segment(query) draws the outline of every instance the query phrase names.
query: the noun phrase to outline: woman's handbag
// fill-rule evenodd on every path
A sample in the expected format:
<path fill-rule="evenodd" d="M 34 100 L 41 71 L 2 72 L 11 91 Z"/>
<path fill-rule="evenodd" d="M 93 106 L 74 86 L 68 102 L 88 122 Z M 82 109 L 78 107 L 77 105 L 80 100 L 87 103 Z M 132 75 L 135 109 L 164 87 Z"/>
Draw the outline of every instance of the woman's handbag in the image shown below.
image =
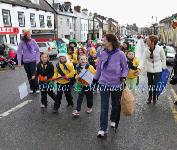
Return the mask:
<path fill-rule="evenodd" d="M 157 90 L 156 88 L 157 94 L 157 96 L 161 96 L 160 95 L 166 87 L 168 82 L 169 76 L 170 78 L 170 73 L 168 69 L 163 69 L 162 72 L 160 80 L 157 85 Z"/>
<path fill-rule="evenodd" d="M 126 116 L 131 116 L 135 111 L 135 98 L 133 94 L 128 88 L 127 86 L 126 86 L 122 93 L 121 102 L 121 112 Z"/>

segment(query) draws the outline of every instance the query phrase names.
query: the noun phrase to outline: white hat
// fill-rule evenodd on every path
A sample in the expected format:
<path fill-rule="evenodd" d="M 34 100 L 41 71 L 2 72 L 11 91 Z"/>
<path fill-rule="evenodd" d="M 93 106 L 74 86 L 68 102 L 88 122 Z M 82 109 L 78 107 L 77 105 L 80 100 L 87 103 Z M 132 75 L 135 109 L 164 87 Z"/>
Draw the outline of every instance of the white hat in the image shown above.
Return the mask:
<path fill-rule="evenodd" d="M 60 53 L 56 56 L 59 58 L 60 57 L 66 57 L 67 59 L 67 54 L 65 53 Z"/>
<path fill-rule="evenodd" d="M 69 60 L 69 59 L 66 53 L 59 53 L 57 56 L 57 58 L 61 57 L 65 57 L 68 62 Z"/>

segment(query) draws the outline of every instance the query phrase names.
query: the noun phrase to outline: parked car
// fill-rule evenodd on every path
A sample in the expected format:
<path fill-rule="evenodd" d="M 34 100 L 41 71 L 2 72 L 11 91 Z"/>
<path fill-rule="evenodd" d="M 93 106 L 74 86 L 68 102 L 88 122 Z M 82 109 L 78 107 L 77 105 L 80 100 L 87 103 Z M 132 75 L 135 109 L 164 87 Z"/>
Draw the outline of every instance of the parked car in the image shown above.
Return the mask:
<path fill-rule="evenodd" d="M 6 50 L 6 57 L 7 57 L 14 60 L 14 61 L 17 65 L 17 54 L 18 46 L 14 44 L 7 44 L 5 45 L 6 49 L 5 52 Z M 12 54 L 13 52 L 13 55 L 7 56 L 10 54 L 10 50 Z M 12 58 L 12 56 L 13 56 L 13 57 Z"/>
<path fill-rule="evenodd" d="M 56 57 L 58 53 L 57 48 L 57 46 L 52 42 L 37 42 L 37 43 L 39 47 L 40 53 L 47 52 L 48 53 L 50 57 Z"/>
<path fill-rule="evenodd" d="M 166 62 L 169 64 L 173 64 L 174 62 L 175 55 L 176 53 L 174 48 L 170 46 L 166 46 L 167 50 L 166 58 Z"/>
<path fill-rule="evenodd" d="M 138 39 L 136 38 L 129 38 L 127 39 L 131 45 L 133 44 L 137 44 L 136 43 Z"/>
<path fill-rule="evenodd" d="M 6 49 L 8 49 L 12 50 L 17 53 L 18 47 L 17 45 L 13 44 L 6 44 Z"/>

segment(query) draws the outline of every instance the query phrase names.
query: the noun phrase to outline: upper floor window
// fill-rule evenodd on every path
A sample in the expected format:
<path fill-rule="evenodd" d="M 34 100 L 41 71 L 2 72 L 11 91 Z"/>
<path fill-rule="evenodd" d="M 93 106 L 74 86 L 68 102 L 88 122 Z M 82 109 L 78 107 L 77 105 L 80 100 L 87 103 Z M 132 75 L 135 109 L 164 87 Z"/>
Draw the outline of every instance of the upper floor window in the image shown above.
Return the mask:
<path fill-rule="evenodd" d="M 69 26 L 69 20 L 68 18 L 66 22 L 67 26 Z"/>
<path fill-rule="evenodd" d="M 72 29 L 72 23 L 70 23 L 70 29 Z"/>
<path fill-rule="evenodd" d="M 11 26 L 11 19 L 10 10 L 8 10 L 2 9 L 2 13 L 4 26 Z"/>
<path fill-rule="evenodd" d="M 19 25 L 20 27 L 24 27 L 25 25 L 25 19 L 24 12 L 18 12 L 18 17 Z"/>
<path fill-rule="evenodd" d="M 51 28 L 52 27 L 52 23 L 51 16 L 47 16 L 47 24 L 48 28 Z"/>
<path fill-rule="evenodd" d="M 39 17 L 40 27 L 43 28 L 45 27 L 44 16 L 45 15 L 39 15 Z"/>
<path fill-rule="evenodd" d="M 39 4 L 39 0 L 31 0 L 31 2 L 35 4 Z"/>
<path fill-rule="evenodd" d="M 30 21 L 31 27 L 35 27 L 36 26 L 35 15 L 36 14 L 30 13 Z"/>

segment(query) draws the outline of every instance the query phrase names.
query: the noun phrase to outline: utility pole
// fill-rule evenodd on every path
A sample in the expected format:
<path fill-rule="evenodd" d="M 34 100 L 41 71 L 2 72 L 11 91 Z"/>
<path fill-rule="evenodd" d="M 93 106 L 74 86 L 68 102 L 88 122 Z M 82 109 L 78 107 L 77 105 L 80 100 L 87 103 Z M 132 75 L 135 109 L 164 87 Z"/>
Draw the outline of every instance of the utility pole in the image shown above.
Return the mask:
<path fill-rule="evenodd" d="M 104 34 L 104 18 L 102 18 L 102 38 Z"/>
<path fill-rule="evenodd" d="M 95 37 L 95 18 L 97 17 L 97 13 L 94 13 L 93 18 L 93 33 L 92 38 L 94 41 Z"/>
<path fill-rule="evenodd" d="M 92 40 L 94 40 L 94 31 L 95 33 L 94 29 L 95 31 L 94 25 L 95 15 L 93 15 L 93 29 Z"/>

